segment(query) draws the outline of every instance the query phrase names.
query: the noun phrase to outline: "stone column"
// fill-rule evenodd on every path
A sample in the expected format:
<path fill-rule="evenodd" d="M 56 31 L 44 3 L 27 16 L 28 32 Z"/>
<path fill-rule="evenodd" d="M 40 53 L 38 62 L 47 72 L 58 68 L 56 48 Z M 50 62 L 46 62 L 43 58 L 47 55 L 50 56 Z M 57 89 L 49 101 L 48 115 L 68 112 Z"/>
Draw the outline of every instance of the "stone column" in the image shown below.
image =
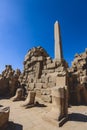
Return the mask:
<path fill-rule="evenodd" d="M 60 120 L 65 116 L 67 116 L 68 112 L 67 108 L 68 110 L 68 103 L 66 102 L 68 102 L 67 98 L 68 98 L 67 94 L 68 94 L 66 89 L 64 88 L 66 87 L 60 87 L 60 88 L 56 86 L 56 88 L 55 86 L 52 90 L 52 110 L 55 114 L 56 120 Z"/>
<path fill-rule="evenodd" d="M 60 27 L 58 21 L 56 21 L 54 25 L 54 34 L 55 48 L 55 59 L 60 60 L 60 62 L 63 57 L 62 48 L 61 38 L 60 33 Z"/>
<path fill-rule="evenodd" d="M 68 96 L 66 95 L 68 95 L 66 87 L 62 87 L 64 86 L 60 87 L 56 86 L 57 87 L 52 88 L 52 107 L 50 111 L 43 116 L 45 120 L 50 122 L 56 125 L 58 125 L 58 121 L 59 123 L 59 127 L 63 125 L 66 121 L 68 118 Z"/>

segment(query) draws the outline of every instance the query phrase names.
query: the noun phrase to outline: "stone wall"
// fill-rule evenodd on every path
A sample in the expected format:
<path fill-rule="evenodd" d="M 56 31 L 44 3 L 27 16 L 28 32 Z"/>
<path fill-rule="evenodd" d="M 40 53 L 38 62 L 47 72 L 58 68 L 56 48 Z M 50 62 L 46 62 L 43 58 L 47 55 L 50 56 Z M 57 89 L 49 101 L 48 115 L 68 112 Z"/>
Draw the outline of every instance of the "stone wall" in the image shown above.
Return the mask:
<path fill-rule="evenodd" d="M 73 63 L 72 61 L 72 66 L 69 70 L 69 76 L 70 74 L 69 78 L 70 76 L 69 81 L 70 81 L 69 84 L 69 98 L 70 96 L 69 102 L 73 104 L 87 104 L 87 50 L 86 48 L 85 52 L 84 52 L 80 54 L 76 54 Z"/>
<path fill-rule="evenodd" d="M 51 91 L 53 87 L 58 86 L 65 86 L 65 84 L 68 88 L 68 96 L 69 104 L 87 104 L 87 48 L 84 53 L 78 54 L 76 54 L 73 62 L 72 63 L 72 67 L 70 68 L 69 69 L 68 65 L 64 59 L 62 59 L 59 61 L 55 59 L 52 59 L 48 54 L 43 48 L 39 46 L 40 47 L 35 47 L 28 51 L 27 55 L 26 55 L 23 64 L 24 62 L 24 66 L 23 73 L 21 73 L 19 69 L 15 70 L 13 70 L 11 65 L 6 65 L 6 67 L 5 69 L 0 76 L 0 96 L 3 96 L 7 94 L 11 96 L 14 96 L 16 92 L 17 88 L 21 87 L 26 88 L 28 94 L 28 91 L 32 91 L 34 90 L 36 92 L 36 96 L 47 102 L 51 102 L 52 100 Z"/>
<path fill-rule="evenodd" d="M 6 64 L 5 69 L 0 76 L 0 96 L 14 96 L 18 87 L 20 86 L 20 81 L 19 83 L 18 79 L 21 73 L 19 69 L 15 70 L 13 70 L 11 65 L 7 65 Z"/>
<path fill-rule="evenodd" d="M 32 49 L 28 51 L 27 55 L 25 56 L 24 65 L 24 70 L 21 76 L 20 77 L 20 82 L 26 86 L 27 86 L 27 91 L 31 91 L 35 90 L 36 92 L 36 96 L 40 97 L 43 100 L 47 102 L 51 102 L 52 100 L 51 95 L 51 91 L 52 87 L 54 87 L 59 83 L 57 82 L 61 80 L 57 78 L 62 75 L 64 77 L 66 74 L 67 76 L 67 68 L 68 66 L 64 59 L 61 60 L 63 61 L 53 60 L 52 59 L 42 47 L 36 47 Z"/>

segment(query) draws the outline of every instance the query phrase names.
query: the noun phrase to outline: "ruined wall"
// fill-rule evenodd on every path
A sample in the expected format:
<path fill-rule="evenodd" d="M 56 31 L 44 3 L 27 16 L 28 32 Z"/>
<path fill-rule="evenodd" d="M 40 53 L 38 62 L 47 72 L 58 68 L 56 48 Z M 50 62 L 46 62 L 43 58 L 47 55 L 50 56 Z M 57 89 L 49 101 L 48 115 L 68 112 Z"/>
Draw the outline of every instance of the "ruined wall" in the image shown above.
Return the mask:
<path fill-rule="evenodd" d="M 11 65 L 7 65 L 6 64 L 5 69 L 0 76 L 0 96 L 9 96 L 7 95 L 12 96 L 14 96 L 16 91 L 20 84 L 20 81 L 19 83 L 18 79 L 21 73 L 19 69 L 15 70 L 13 70 Z"/>
<path fill-rule="evenodd" d="M 62 76 L 60 75 L 62 75 L 64 79 L 65 77 L 65 79 L 64 82 L 68 82 L 66 80 L 65 76 L 66 78 L 67 72 L 67 68 L 68 66 L 66 62 L 65 61 L 65 60 L 60 61 L 56 60 L 52 60 L 52 59 L 42 47 L 36 47 L 28 51 L 27 55 L 25 56 L 24 65 L 24 69 L 23 73 L 20 77 L 20 82 L 26 86 L 28 91 L 30 91 L 35 90 L 36 92 L 36 96 L 40 97 L 43 100 L 49 102 L 51 102 L 52 98 L 51 97 L 51 88 L 57 85 L 60 79 L 57 78 Z M 67 83 L 65 83 L 66 85 Z"/>
<path fill-rule="evenodd" d="M 69 99 L 70 101 L 69 102 L 73 104 L 87 104 L 87 50 L 86 48 L 85 52 L 84 52 L 80 54 L 76 54 L 73 63 L 72 61 L 72 66 L 69 70 L 69 76 L 70 74 L 69 78 L 70 76 L 69 81 L 70 79 L 69 86 L 69 93 L 70 99 Z"/>
<path fill-rule="evenodd" d="M 64 59 L 61 59 L 61 61 L 59 61 L 55 59 L 53 60 L 42 47 L 38 46 L 40 47 L 35 47 L 28 51 L 27 55 L 25 56 L 24 63 L 24 68 L 23 73 L 19 72 L 21 71 L 17 69 L 16 71 L 12 69 L 11 65 L 6 65 L 6 67 L 5 69 L 0 76 L 0 96 L 5 96 L 3 95 L 9 94 L 10 96 L 14 96 L 16 92 L 17 88 L 21 87 L 26 88 L 27 92 L 32 90 L 36 91 L 36 96 L 47 102 L 51 102 L 52 101 L 51 92 L 52 88 L 56 86 L 60 87 L 66 85 L 68 88 L 68 92 L 69 104 L 87 104 L 87 48 L 84 53 L 78 54 L 76 54 L 73 62 L 72 63 L 72 67 L 70 68 L 69 69 L 68 65 Z"/>

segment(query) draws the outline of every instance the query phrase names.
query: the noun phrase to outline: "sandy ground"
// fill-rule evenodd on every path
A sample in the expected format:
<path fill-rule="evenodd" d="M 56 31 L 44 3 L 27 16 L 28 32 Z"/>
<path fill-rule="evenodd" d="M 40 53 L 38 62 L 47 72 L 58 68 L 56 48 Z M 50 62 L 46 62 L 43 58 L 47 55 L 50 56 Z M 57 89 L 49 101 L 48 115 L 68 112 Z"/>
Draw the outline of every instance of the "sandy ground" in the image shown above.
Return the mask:
<path fill-rule="evenodd" d="M 63 125 L 63 126 L 59 128 L 58 125 L 55 125 L 42 119 L 43 112 L 44 113 L 48 111 L 50 111 L 51 107 L 51 104 L 44 104 L 48 106 L 46 107 L 35 107 L 26 109 L 21 107 L 21 105 L 23 101 L 13 102 L 11 100 L 7 99 L 0 99 L 0 105 L 6 106 L 10 106 L 10 116 L 9 118 L 10 122 L 14 122 L 15 126 L 15 130 L 86 130 L 87 128 L 87 106 L 74 106 L 69 108 L 69 113 L 72 113 L 69 115 L 70 119 L 70 120 Z"/>

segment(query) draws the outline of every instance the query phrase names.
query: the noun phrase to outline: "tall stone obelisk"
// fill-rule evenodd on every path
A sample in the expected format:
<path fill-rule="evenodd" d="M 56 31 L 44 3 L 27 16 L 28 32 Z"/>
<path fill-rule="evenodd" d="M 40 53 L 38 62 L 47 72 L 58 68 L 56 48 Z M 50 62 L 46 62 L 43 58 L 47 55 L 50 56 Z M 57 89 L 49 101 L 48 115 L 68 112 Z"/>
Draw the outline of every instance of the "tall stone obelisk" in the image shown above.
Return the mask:
<path fill-rule="evenodd" d="M 61 39 L 60 30 L 60 26 L 57 20 L 54 25 L 54 34 L 55 48 L 55 59 L 61 61 L 63 58 L 62 46 Z"/>

